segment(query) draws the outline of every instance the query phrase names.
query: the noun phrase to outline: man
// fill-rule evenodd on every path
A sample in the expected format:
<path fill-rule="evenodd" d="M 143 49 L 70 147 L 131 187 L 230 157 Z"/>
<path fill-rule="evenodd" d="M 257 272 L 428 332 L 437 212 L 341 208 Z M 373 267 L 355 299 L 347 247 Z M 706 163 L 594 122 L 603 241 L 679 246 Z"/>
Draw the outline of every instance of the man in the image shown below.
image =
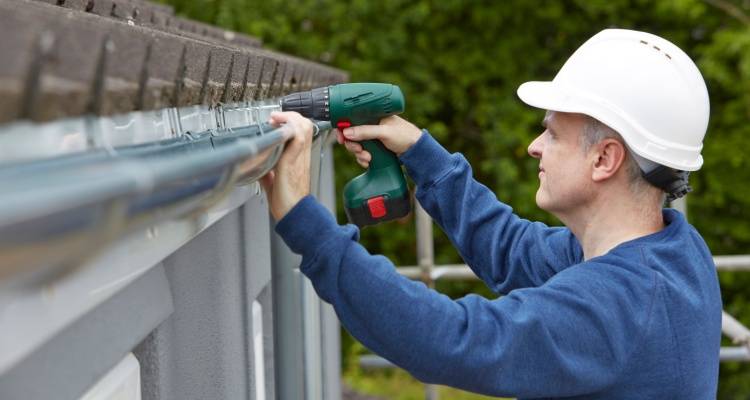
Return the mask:
<path fill-rule="evenodd" d="M 665 196 L 676 198 L 688 192 L 686 171 L 700 169 L 702 140 L 708 123 L 708 95 L 701 75 L 689 57 L 668 41 L 647 33 L 624 30 L 604 30 L 579 47 L 552 82 L 529 82 L 519 88 L 518 95 L 527 104 L 548 110 L 543 123 L 546 129 L 528 146 L 529 154 L 539 160 L 538 206 L 557 216 L 568 228 L 552 228 L 518 218 L 507 205 L 498 202 L 490 190 L 473 179 L 469 165 L 460 154 L 449 154 L 428 133 L 397 117 L 385 118 L 380 125 L 346 128 L 338 137 L 365 167 L 371 158 L 356 141 L 378 138 L 400 158 L 417 185 L 416 198 L 452 240 L 469 267 L 495 291 L 506 296 L 491 301 L 471 294 L 456 301 L 400 276 L 385 257 L 369 255 L 357 242 L 357 228 L 337 225 L 333 217 L 308 194 L 310 125 L 295 113 L 275 113 L 273 122 L 287 124 L 295 135 L 274 172 L 263 180 L 279 233 L 293 251 L 303 255 L 301 270 L 310 278 L 321 298 L 333 305 L 344 326 L 365 345 L 426 382 L 444 384 L 486 394 L 530 398 L 621 399 L 715 399 L 721 328 L 721 301 L 715 268 L 705 243 L 679 212 L 662 208 Z"/>

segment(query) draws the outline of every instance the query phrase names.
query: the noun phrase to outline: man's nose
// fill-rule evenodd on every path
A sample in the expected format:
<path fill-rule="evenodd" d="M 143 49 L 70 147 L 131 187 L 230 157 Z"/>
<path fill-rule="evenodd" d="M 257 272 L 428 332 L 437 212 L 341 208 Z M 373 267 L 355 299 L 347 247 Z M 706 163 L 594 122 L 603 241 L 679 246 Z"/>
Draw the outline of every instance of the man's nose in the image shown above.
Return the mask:
<path fill-rule="evenodd" d="M 527 149 L 529 155 L 534 158 L 539 159 L 541 158 L 543 149 L 542 140 L 543 132 L 533 140 L 530 144 Z"/>

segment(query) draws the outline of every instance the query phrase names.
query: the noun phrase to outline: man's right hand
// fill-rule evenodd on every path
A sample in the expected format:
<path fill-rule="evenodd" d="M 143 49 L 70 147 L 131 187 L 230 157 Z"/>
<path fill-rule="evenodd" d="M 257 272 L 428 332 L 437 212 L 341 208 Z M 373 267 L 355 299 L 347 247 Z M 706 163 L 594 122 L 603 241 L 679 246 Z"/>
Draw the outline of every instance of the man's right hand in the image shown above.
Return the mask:
<path fill-rule="evenodd" d="M 338 142 L 346 147 L 346 149 L 354 154 L 358 162 L 362 167 L 367 168 L 371 159 L 371 154 L 362 147 L 359 141 L 374 139 L 379 140 L 383 143 L 385 147 L 393 152 L 398 156 L 410 148 L 422 136 L 422 131 L 413 124 L 397 116 L 390 116 L 381 120 L 379 125 L 364 125 L 347 128 L 342 131 L 336 130 Z"/>

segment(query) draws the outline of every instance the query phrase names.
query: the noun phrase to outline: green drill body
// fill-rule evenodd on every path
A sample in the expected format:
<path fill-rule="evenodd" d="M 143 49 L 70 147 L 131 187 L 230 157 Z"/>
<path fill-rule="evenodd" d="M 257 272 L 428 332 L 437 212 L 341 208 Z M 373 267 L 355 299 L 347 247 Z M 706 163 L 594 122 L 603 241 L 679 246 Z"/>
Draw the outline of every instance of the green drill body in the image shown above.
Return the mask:
<path fill-rule="evenodd" d="M 382 118 L 404 112 L 404 97 L 399 87 L 391 84 L 377 83 L 352 83 L 335 85 L 292 94 L 284 97 L 281 102 L 283 111 L 296 111 L 306 117 L 321 120 L 329 120 L 335 126 L 341 129 L 351 126 L 378 124 Z M 349 221 L 361 227 L 395 219 L 407 215 L 410 210 L 409 192 L 401 166 L 396 155 L 377 140 L 362 141 L 363 148 L 371 153 L 372 157 L 367 171 L 351 180 L 345 185 L 343 194 L 345 210 Z"/>

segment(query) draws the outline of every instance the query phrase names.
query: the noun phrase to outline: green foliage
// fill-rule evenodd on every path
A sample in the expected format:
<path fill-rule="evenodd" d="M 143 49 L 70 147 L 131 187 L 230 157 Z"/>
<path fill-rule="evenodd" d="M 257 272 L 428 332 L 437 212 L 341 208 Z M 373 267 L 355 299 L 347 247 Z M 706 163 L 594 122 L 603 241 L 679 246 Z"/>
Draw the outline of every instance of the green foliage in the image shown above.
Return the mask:
<path fill-rule="evenodd" d="M 689 196 L 690 217 L 715 254 L 750 254 L 750 200 L 749 191 L 750 115 L 750 27 L 747 22 L 747 3 L 739 0 L 579 0 L 559 1 L 363 0 L 255 1 L 233 0 L 169 0 L 180 14 L 260 37 L 267 47 L 336 66 L 349 72 L 352 81 L 384 81 L 401 85 L 407 100 L 406 118 L 429 130 L 449 150 L 463 153 L 474 167 L 475 176 L 524 217 L 555 224 L 555 220 L 535 207 L 537 161 L 526 155 L 526 146 L 540 130 L 541 112 L 523 105 L 514 94 L 519 84 L 528 80 L 550 80 L 572 51 L 593 34 L 606 27 L 632 28 L 654 32 L 675 42 L 697 61 L 707 81 L 712 101 L 711 122 L 704 149 L 705 167 L 691 178 L 696 191 Z M 397 264 L 416 264 L 413 222 L 409 216 L 403 221 L 363 230 L 362 241 L 370 251 L 387 255 Z M 750 285 L 750 274 L 724 272 L 720 275 L 725 305 L 739 320 L 750 325 L 750 304 L 745 293 Z M 744 379 L 749 371 L 745 365 L 731 363 L 722 365 L 719 398 L 746 398 L 750 392 L 750 380 Z M 337 188 L 360 171 L 351 158 L 341 149 L 336 150 Z M 436 232 L 436 258 L 440 264 L 462 262 L 443 233 Z M 476 285 L 441 288 L 459 296 L 463 290 L 475 290 Z"/>

